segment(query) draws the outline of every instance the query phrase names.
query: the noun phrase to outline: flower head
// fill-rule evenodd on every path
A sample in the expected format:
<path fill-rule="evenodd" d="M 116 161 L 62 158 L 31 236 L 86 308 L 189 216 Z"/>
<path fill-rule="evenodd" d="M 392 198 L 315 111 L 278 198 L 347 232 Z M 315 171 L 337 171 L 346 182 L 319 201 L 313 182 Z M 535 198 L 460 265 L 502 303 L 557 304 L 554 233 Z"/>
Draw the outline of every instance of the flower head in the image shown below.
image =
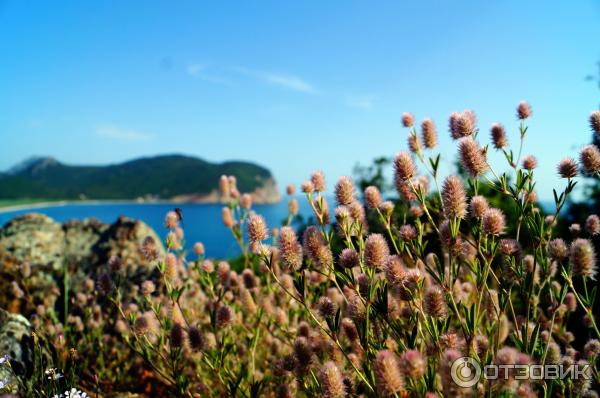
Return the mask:
<path fill-rule="evenodd" d="M 569 251 L 566 244 L 563 239 L 559 238 L 551 240 L 548 244 L 548 251 L 551 258 L 558 260 L 562 259 L 567 257 Z"/>
<path fill-rule="evenodd" d="M 594 248 L 592 244 L 589 240 L 579 238 L 572 242 L 570 249 L 570 262 L 572 266 L 573 273 L 580 276 L 589 277 L 594 279 L 596 272 L 596 256 Z"/>
<path fill-rule="evenodd" d="M 442 196 L 444 208 L 447 217 L 451 219 L 456 218 L 464 218 L 466 214 L 467 204 L 465 189 L 461 179 L 456 176 L 448 176 L 444 182 L 442 190 Z"/>
<path fill-rule="evenodd" d="M 354 201 L 354 193 L 355 189 L 351 178 L 346 176 L 342 176 L 337 182 L 335 188 L 335 194 L 336 200 L 339 205 L 348 205 Z"/>
<path fill-rule="evenodd" d="M 365 255 L 365 261 L 367 265 L 374 268 L 378 268 L 383 266 L 387 256 L 389 255 L 389 248 L 385 239 L 382 234 L 371 234 L 366 238 L 364 257 Z"/>
<path fill-rule="evenodd" d="M 528 118 L 531 116 L 532 112 L 531 108 L 528 102 L 524 101 L 522 101 L 518 104 L 517 111 L 517 115 L 518 119 L 523 120 Z"/>
<path fill-rule="evenodd" d="M 253 212 L 251 212 L 248 218 L 247 229 L 248 237 L 251 242 L 260 242 L 268 238 L 268 231 L 266 223 L 263 217 Z"/>
<path fill-rule="evenodd" d="M 463 166 L 473 178 L 481 176 L 488 170 L 488 166 L 485 154 L 476 141 L 469 137 L 460 140 L 459 147 L 459 153 L 461 162 Z"/>
<path fill-rule="evenodd" d="M 481 219 L 486 210 L 489 208 L 489 203 L 485 197 L 480 195 L 475 195 L 477 196 L 472 197 L 470 205 L 470 213 L 473 218 Z"/>
<path fill-rule="evenodd" d="M 155 240 L 152 236 L 148 236 L 143 240 L 142 244 L 141 249 L 144 256 L 148 261 L 153 261 L 157 259 L 158 257 L 158 248 L 157 244 Z"/>
<path fill-rule="evenodd" d="M 494 123 L 491 127 L 491 139 L 493 144 L 496 149 L 502 149 L 508 146 L 508 141 L 505 130 L 503 125 L 499 123 Z"/>
<path fill-rule="evenodd" d="M 557 168 L 558 174 L 563 178 L 572 178 L 577 176 L 577 164 L 573 159 L 569 158 L 564 158 L 558 163 Z"/>
<path fill-rule="evenodd" d="M 590 126 L 592 129 L 596 134 L 600 135 L 600 110 L 596 110 L 591 113 L 589 121 L 590 121 Z"/>
<path fill-rule="evenodd" d="M 600 151 L 595 145 L 591 144 L 583 147 L 580 153 L 580 165 L 584 173 L 591 175 L 596 173 L 600 171 Z"/>
<path fill-rule="evenodd" d="M 536 168 L 537 166 L 537 159 L 532 155 L 527 155 L 529 156 L 525 156 L 522 162 L 523 168 L 530 171 Z"/>
<path fill-rule="evenodd" d="M 495 235 L 499 235 L 503 233 L 505 228 L 505 219 L 504 215 L 500 209 L 492 208 L 486 210 L 483 216 L 482 223 L 483 230 L 486 234 Z"/>
<path fill-rule="evenodd" d="M 474 112 L 470 110 L 466 110 L 462 112 L 456 112 L 452 113 L 449 119 L 449 127 L 451 135 L 454 140 L 459 139 L 463 137 L 471 136 L 476 130 L 476 117 Z"/>
<path fill-rule="evenodd" d="M 395 175 L 396 185 L 400 182 L 404 182 L 414 177 L 416 173 L 416 169 L 412 158 L 410 154 L 406 152 L 401 152 L 396 155 L 394 162 Z"/>
<path fill-rule="evenodd" d="M 395 394 L 404 389 L 404 383 L 396 355 L 393 352 L 386 350 L 379 352 L 376 357 L 374 366 L 377 386 L 382 396 L 390 396 Z"/>
<path fill-rule="evenodd" d="M 324 192 L 325 190 L 325 177 L 322 171 L 316 171 L 311 174 L 311 181 L 315 191 L 318 192 Z"/>
<path fill-rule="evenodd" d="M 366 205 L 370 208 L 375 209 L 379 208 L 381 206 L 382 202 L 381 194 L 378 188 L 374 186 L 369 186 L 365 189 L 364 193 L 365 201 Z"/>
<path fill-rule="evenodd" d="M 357 252 L 353 249 L 349 248 L 344 248 L 339 257 L 341 265 L 345 268 L 349 268 L 349 269 L 360 265 L 360 258 Z"/>
<path fill-rule="evenodd" d="M 407 142 L 409 150 L 414 153 L 418 153 L 421 149 L 421 145 L 418 136 L 414 134 L 410 134 L 407 139 Z"/>
<path fill-rule="evenodd" d="M 346 391 L 341 372 L 333 360 L 324 363 L 319 372 L 319 378 L 324 398 L 342 398 L 346 396 Z"/>
<path fill-rule="evenodd" d="M 50 368 L 46 370 L 45 373 L 47 375 L 47 379 L 55 381 L 64 377 L 60 372 L 58 372 L 56 368 Z"/>
<path fill-rule="evenodd" d="M 600 219 L 597 215 L 593 214 L 589 215 L 587 219 L 586 218 L 585 228 L 588 234 L 593 235 L 591 236 L 598 235 L 600 232 Z"/>
<path fill-rule="evenodd" d="M 407 128 L 413 127 L 414 123 L 414 116 L 410 113 L 408 112 L 404 112 L 402 115 L 402 123 L 404 127 L 409 127 Z"/>
<path fill-rule="evenodd" d="M 424 310 L 426 314 L 434 318 L 442 318 L 446 317 L 447 313 L 447 307 L 444 292 L 437 286 L 431 286 L 425 291 L 424 302 Z"/>
<path fill-rule="evenodd" d="M 435 147 L 437 143 L 437 135 L 435 125 L 432 119 L 426 117 L 421 124 L 422 137 L 425 147 L 431 149 Z"/>

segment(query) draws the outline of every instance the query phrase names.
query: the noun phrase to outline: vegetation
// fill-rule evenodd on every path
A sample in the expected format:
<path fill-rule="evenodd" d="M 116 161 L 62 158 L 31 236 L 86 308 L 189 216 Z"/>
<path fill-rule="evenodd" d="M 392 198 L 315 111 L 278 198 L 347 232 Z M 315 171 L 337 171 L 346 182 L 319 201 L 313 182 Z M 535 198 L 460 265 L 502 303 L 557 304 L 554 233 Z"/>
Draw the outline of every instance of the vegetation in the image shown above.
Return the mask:
<path fill-rule="evenodd" d="M 600 331 L 594 307 L 596 300 L 596 250 L 591 239 L 600 234 L 600 218 L 592 213 L 559 235 L 563 207 L 582 176 L 600 176 L 600 150 L 594 144 L 583 147 L 578 161 L 563 158 L 556 167 L 565 185 L 555 191 L 554 211 L 546 216 L 537 208 L 535 190 L 536 157 L 520 156 L 532 111 L 526 101 L 518 105 L 517 151 L 509 147 L 507 130 L 499 123 L 491 127 L 491 145 L 480 146 L 481 136 L 473 111 L 453 113 L 449 125 L 464 173 L 438 181 L 437 131 L 431 119 L 423 122 L 419 135 L 412 114 L 403 114 L 410 149 L 394 156 L 394 185 L 402 200 L 386 202 L 375 185 L 364 187 L 361 200 L 350 177 L 340 177 L 335 186 L 336 209 L 331 213 L 324 197 L 326 176 L 317 171 L 300 186 L 314 212 L 315 223 L 299 234 L 290 226 L 299 206 L 290 198 L 290 216 L 284 225 L 269 229 L 264 219 L 252 210 L 251 196 L 239 194 L 236 178 L 221 176 L 219 186 L 224 202 L 223 223 L 243 250 L 243 270 L 236 273 L 228 262 L 205 259 L 202 243 L 193 244 L 193 260 L 187 255 L 179 213 L 169 212 L 165 217 L 167 254 L 161 255 L 156 240 L 146 237 L 141 248 L 146 258 L 155 264 L 159 276 L 133 287 L 123 273 L 120 258 L 111 258 L 108 271 L 84 295 L 72 297 L 69 311 L 40 307 L 35 319 L 37 342 L 47 341 L 49 356 L 40 359 L 41 369 L 56 368 L 62 377 L 53 384 L 40 370 L 21 387 L 35 396 L 48 396 L 73 385 L 102 396 L 134 386 L 138 392 L 153 396 L 212 397 L 463 397 L 534 397 L 597 396 Z M 522 373 L 530 365 L 567 369 L 567 377 L 534 379 L 534 373 Z M 511 172 L 499 175 L 487 162 L 488 151 L 503 152 Z M 475 377 L 477 368 L 500 366 L 499 378 Z M 600 110 L 589 117 L 594 133 L 600 135 Z M 507 216 L 494 197 L 510 208 L 512 224 L 507 222 Z M 135 369 L 144 369 L 134 381 L 126 375 Z M 39 385 L 49 386 L 51 394 L 40 390 Z M 22 278 L 17 287 L 28 283 Z"/>
<path fill-rule="evenodd" d="M 0 196 L 3 200 L 30 198 L 63 199 L 134 199 L 142 197 L 149 197 L 167 199 L 180 195 L 207 195 L 219 188 L 217 184 L 220 174 L 236 175 L 240 189 L 250 192 L 265 185 L 272 177 L 268 170 L 257 165 L 245 162 L 227 162 L 220 164 L 213 164 L 197 158 L 178 155 L 170 155 L 138 159 L 119 164 L 106 166 L 72 166 L 63 164 L 51 158 L 42 158 L 27 162 L 8 173 L 0 174 Z"/>

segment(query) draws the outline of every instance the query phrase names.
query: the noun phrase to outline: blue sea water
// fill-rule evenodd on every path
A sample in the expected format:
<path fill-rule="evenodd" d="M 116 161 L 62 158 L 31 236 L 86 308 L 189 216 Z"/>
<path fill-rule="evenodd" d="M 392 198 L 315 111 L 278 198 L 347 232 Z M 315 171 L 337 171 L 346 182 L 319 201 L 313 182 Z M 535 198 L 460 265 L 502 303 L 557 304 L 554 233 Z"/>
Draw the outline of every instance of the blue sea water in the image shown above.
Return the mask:
<path fill-rule="evenodd" d="M 73 219 L 80 219 L 95 218 L 106 223 L 113 223 L 120 215 L 141 220 L 150 225 L 162 238 L 167 232 L 164 226 L 164 215 L 176 206 L 182 209 L 184 217 L 183 224 L 185 234 L 186 246 L 190 251 L 194 242 L 202 242 L 205 246 L 207 256 L 218 258 L 230 258 L 239 254 L 240 250 L 231 233 L 223 224 L 221 218 L 222 204 L 184 204 L 150 203 L 140 204 L 134 203 L 94 204 L 85 204 L 81 203 L 53 206 L 0 213 L 0 225 L 4 225 L 10 220 L 16 216 L 32 212 L 45 214 L 59 222 L 63 222 Z M 270 228 L 281 226 L 288 216 L 288 201 L 284 200 L 276 204 L 254 205 L 253 210 L 262 215 Z M 297 198 L 299 205 L 299 212 L 305 219 L 311 215 L 311 209 L 305 197 L 301 196 Z"/>

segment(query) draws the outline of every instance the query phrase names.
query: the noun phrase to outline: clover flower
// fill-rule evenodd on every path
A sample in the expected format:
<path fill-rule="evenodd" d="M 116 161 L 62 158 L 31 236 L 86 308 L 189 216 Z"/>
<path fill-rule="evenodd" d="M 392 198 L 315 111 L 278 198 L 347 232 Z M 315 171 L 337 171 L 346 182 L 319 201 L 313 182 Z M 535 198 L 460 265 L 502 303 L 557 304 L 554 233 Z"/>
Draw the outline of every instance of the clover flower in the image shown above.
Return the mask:
<path fill-rule="evenodd" d="M 432 119 L 426 117 L 421 124 L 422 138 L 425 147 L 431 149 L 435 148 L 437 141 L 437 137 L 436 128 L 434 123 Z"/>
<path fill-rule="evenodd" d="M 496 149 L 502 149 L 508 146 L 508 141 L 505 130 L 503 125 L 499 123 L 494 123 L 491 127 L 490 131 L 492 143 Z"/>

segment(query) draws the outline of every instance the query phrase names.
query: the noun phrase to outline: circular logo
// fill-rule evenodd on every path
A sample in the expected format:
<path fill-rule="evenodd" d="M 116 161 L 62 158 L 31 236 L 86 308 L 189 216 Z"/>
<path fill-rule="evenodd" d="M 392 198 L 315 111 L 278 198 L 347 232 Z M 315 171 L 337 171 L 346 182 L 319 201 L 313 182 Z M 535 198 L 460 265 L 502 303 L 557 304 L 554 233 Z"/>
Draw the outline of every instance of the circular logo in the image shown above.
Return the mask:
<path fill-rule="evenodd" d="M 481 368 L 479 364 L 475 359 L 468 357 L 462 357 L 454 361 L 451 367 L 450 371 L 452 379 L 457 385 L 464 388 L 468 388 L 474 386 L 479 380 L 481 376 Z"/>

